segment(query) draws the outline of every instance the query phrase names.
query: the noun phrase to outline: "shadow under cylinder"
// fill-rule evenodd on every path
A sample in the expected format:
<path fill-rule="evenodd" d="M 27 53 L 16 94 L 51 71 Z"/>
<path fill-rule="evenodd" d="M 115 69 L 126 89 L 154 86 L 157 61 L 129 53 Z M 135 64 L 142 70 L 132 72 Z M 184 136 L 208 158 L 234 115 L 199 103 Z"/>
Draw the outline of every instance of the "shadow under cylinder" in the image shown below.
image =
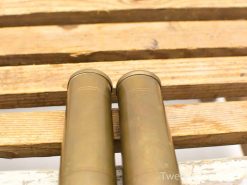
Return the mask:
<path fill-rule="evenodd" d="M 124 75 L 118 82 L 117 87 L 117 91 L 120 113 L 120 122 L 121 144 L 123 159 L 123 172 L 124 184 L 129 185 L 181 185 L 178 167 L 175 152 L 167 123 L 165 111 L 161 91 L 161 83 L 158 77 L 152 73 L 147 71 L 134 71 Z"/>
<path fill-rule="evenodd" d="M 112 116 L 111 111 L 111 93 L 112 87 L 110 79 L 103 72 L 96 70 L 88 69 L 79 71 L 72 75 L 69 81 L 67 96 L 66 119 L 64 139 L 62 147 L 62 152 L 59 185 L 116 185 L 113 142 Z"/>

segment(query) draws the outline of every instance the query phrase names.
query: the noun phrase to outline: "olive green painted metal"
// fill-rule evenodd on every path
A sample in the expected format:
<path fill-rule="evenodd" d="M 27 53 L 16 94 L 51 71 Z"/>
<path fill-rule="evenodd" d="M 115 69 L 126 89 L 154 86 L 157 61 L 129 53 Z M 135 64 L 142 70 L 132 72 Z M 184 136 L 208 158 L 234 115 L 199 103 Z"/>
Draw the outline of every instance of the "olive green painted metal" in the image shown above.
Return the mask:
<path fill-rule="evenodd" d="M 68 86 L 66 117 L 66 121 L 64 139 L 62 149 L 62 154 L 60 172 L 60 179 L 59 181 L 60 185 L 116 185 L 116 180 L 114 159 L 113 138 L 111 107 L 111 93 L 112 87 L 110 79 L 105 74 L 100 71 L 91 69 L 85 69 L 77 72 L 71 76 Z"/>
<path fill-rule="evenodd" d="M 117 91 L 120 113 L 120 122 L 121 146 L 123 157 L 123 176 L 125 185 L 181 185 L 178 167 L 176 159 L 175 152 L 166 119 L 165 111 L 161 93 L 161 83 L 158 77 L 152 73 L 147 71 L 134 71 L 124 75 L 118 82 L 117 87 Z"/>

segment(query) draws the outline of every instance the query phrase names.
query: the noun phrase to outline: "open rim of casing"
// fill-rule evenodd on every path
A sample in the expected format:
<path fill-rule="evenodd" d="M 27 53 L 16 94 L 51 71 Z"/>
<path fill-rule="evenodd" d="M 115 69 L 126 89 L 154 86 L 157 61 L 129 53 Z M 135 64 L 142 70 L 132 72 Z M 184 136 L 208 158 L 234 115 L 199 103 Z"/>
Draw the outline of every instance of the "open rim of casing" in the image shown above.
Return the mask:
<path fill-rule="evenodd" d="M 117 92 L 118 92 L 118 88 L 121 83 L 125 80 L 131 77 L 138 75 L 148 76 L 156 80 L 160 86 L 160 87 L 162 86 L 159 77 L 152 72 L 144 70 L 136 70 L 129 72 L 123 75 L 118 81 L 116 87 Z"/>
<path fill-rule="evenodd" d="M 113 87 L 112 82 L 108 75 L 107 75 L 103 72 L 99 70 L 95 69 L 82 69 L 80 70 L 79 70 L 72 74 L 69 79 L 67 87 L 68 88 L 71 81 L 71 80 L 79 75 L 83 74 L 90 73 L 96 74 L 106 79 L 108 82 L 110 86 L 112 92 Z"/>

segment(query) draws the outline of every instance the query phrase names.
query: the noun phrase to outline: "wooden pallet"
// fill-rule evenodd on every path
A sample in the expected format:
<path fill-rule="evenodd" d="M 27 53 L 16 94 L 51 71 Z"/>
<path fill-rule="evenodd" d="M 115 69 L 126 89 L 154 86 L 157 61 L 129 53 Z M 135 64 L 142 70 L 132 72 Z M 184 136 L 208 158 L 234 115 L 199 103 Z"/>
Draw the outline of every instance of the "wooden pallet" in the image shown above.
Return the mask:
<path fill-rule="evenodd" d="M 193 99 L 214 99 L 218 97 L 224 97 L 229 100 L 238 100 L 219 103 L 215 102 L 181 105 L 170 105 L 166 107 L 168 119 L 175 147 L 180 148 L 212 146 L 247 143 L 247 101 L 239 99 L 246 97 L 247 91 L 247 0 L 202 0 L 192 1 L 170 0 L 159 1 L 154 0 L 146 1 L 124 0 L 98 0 L 88 1 L 74 0 L 68 1 L 56 0 L 52 1 L 44 0 L 1 0 L 0 5 L 0 109 L 24 108 L 65 105 L 67 81 L 70 75 L 81 68 L 96 68 L 105 72 L 111 77 L 114 86 L 119 78 L 126 72 L 137 69 L 142 69 L 151 71 L 158 75 L 162 82 L 162 92 L 165 100 Z M 20 112 L 10 112 L 0 113 L 0 157 L 5 158 L 32 157 L 60 155 L 60 151 L 64 121 L 64 111 L 53 111 L 49 110 L 44 111 Z M 120 151 L 119 144 L 119 131 L 118 110 L 113 110 L 114 132 L 116 151 Z M 245 177 L 241 177 L 236 181 L 221 183 L 240 185 Z M 115 89 L 112 98 L 112 102 L 116 102 Z"/>

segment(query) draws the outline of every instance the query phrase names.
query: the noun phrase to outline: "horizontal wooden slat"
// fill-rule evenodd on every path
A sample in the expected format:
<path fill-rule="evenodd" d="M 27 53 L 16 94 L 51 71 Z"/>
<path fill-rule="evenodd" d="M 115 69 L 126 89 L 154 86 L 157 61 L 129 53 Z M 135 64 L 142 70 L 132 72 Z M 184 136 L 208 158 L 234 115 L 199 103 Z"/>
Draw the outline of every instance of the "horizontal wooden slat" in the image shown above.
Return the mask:
<path fill-rule="evenodd" d="M 180 162 L 179 167 L 182 180 L 182 185 L 211 185 L 215 184 L 220 185 L 245 185 L 247 181 L 247 157 L 243 157 L 241 158 L 229 158 L 213 160 L 207 160 L 184 162 Z M 49 185 L 58 185 L 58 170 L 30 170 L 28 171 L 4 171 L 0 172 L 0 184 L 17 185 L 23 185 L 27 182 L 30 185 L 38 185 L 42 184 Z M 117 181 L 117 185 L 123 185 L 122 178 L 122 167 L 116 167 Z M 162 173 L 160 178 L 163 178 Z"/>
<path fill-rule="evenodd" d="M 105 24 L 76 25 L 64 26 L 44 26 L 26 27 L 4 28 L 0 28 L 0 65 L 38 64 L 51 63 L 77 62 L 98 61 L 110 61 L 135 59 L 172 58 L 202 57 L 225 56 L 232 56 L 247 55 L 247 21 L 193 21 L 191 22 L 163 22 L 141 23 Z"/>
<path fill-rule="evenodd" d="M 247 115 L 247 101 L 241 102 L 211 103 L 206 103 L 190 105 L 172 105 L 166 107 L 167 115 L 175 147 L 177 148 L 196 147 L 247 143 L 247 123 L 246 119 Z M 35 156 L 45 156 L 60 155 L 60 144 L 62 139 L 64 122 L 64 111 L 51 111 L 49 112 L 34 112 L 0 113 L 0 157 L 9 158 Z M 117 110 L 113 111 L 114 136 L 116 143 L 116 151 L 119 151 L 119 123 Z"/>
<path fill-rule="evenodd" d="M 208 58 L 186 59 L 154 60 L 132 61 L 101 62 L 93 63 L 62 64 L 44 65 L 17 66 L 13 67 L 0 67 L 0 108 L 26 107 L 35 106 L 64 105 L 66 98 L 66 92 L 69 76 L 77 70 L 85 68 L 96 68 L 103 71 L 110 76 L 113 82 L 114 86 L 119 78 L 124 74 L 132 70 L 141 69 L 152 71 L 159 76 L 162 82 L 162 88 L 164 99 L 182 99 L 226 97 L 235 97 L 246 96 L 247 92 L 247 57 L 226 57 L 224 58 Z M 113 93 L 113 100 L 116 100 L 115 93 Z"/>
<path fill-rule="evenodd" d="M 126 0 L 121 1 L 117 0 L 96 0 L 92 1 L 70 0 L 71 1 L 55 0 L 51 1 L 47 0 L 2 0 L 0 3 L 0 26 L 38 25 L 61 24 L 95 23 L 102 22 L 123 22 L 146 21 L 159 21 L 182 20 L 196 20 L 237 19 L 247 19 L 247 4 L 245 0 L 226 0 L 222 1 L 208 0 L 196 0 L 198 1 L 189 0 L 185 1 L 177 0 L 142 1 Z"/>

